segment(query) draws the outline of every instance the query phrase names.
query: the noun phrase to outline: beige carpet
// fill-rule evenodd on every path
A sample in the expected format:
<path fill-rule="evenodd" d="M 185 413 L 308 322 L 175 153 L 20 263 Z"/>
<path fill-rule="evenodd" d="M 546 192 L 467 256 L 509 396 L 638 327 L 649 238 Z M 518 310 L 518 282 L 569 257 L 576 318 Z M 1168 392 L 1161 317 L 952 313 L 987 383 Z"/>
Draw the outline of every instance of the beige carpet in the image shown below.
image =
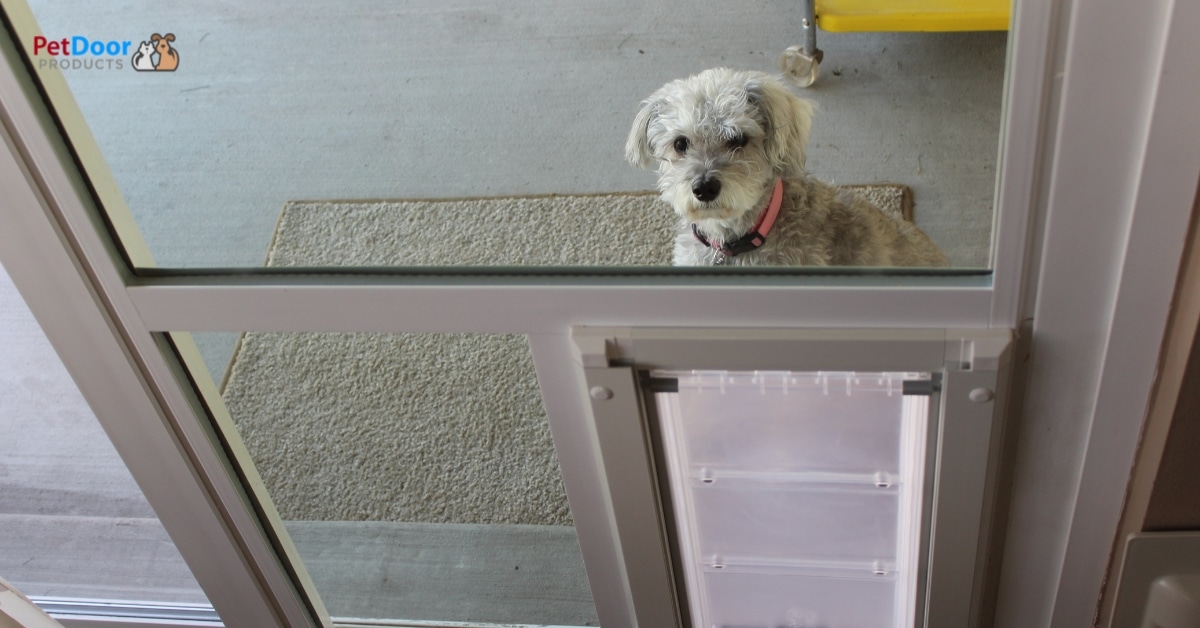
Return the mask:
<path fill-rule="evenodd" d="M 572 524 L 529 351 L 523 337 L 503 335 L 348 334 L 248 333 L 242 337 L 223 387 L 224 399 L 283 519 L 291 521 L 392 521 L 434 523 L 566 525 Z M 442 201 L 298 202 L 284 206 L 267 262 L 271 266 L 442 265 L 518 264 L 529 265 L 668 265 L 674 219 L 654 194 L 599 195 Z M 887 210 L 911 217 L 911 197 L 902 186 L 870 186 L 861 189 Z"/>
<path fill-rule="evenodd" d="M 418 200 L 363 202 L 290 202 L 283 209 L 267 259 L 268 266 L 590 265 L 669 265 L 676 218 L 655 192 L 629 194 L 523 197 L 424 201 Z M 881 207 L 912 221 L 912 197 L 908 187 L 893 185 L 849 186 Z"/>

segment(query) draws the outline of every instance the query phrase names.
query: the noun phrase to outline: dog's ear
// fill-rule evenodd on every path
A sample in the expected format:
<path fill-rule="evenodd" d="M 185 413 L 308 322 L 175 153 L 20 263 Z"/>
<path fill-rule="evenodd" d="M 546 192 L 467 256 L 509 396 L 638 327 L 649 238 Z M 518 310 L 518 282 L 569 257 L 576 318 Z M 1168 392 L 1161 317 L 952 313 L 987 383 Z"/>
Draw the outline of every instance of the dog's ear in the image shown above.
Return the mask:
<path fill-rule="evenodd" d="M 758 108 L 766 122 L 765 150 L 777 170 L 803 169 L 806 159 L 806 152 L 815 105 L 812 101 L 799 97 L 780 81 L 765 75 L 750 78 L 746 86 L 749 102 Z"/>
<path fill-rule="evenodd" d="M 649 143 L 648 129 L 656 114 L 661 103 L 656 99 L 652 98 L 643 102 L 634 120 L 632 128 L 625 147 L 625 156 L 628 162 L 637 167 L 644 169 L 651 169 L 656 162 L 653 150 Z"/>

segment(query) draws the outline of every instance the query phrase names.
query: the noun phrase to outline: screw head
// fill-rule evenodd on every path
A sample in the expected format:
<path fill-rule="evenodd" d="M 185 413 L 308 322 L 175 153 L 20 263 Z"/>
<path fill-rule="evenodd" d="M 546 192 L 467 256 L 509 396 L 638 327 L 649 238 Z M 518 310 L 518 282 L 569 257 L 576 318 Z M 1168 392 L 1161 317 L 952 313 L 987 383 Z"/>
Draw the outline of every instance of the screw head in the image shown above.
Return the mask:
<path fill-rule="evenodd" d="M 975 403 L 983 403 L 991 401 L 994 397 L 994 391 L 988 388 L 981 387 L 971 390 L 969 394 L 969 399 Z"/>
<path fill-rule="evenodd" d="M 601 401 L 608 400 L 613 397 L 613 391 L 608 388 L 600 386 L 595 386 L 590 389 L 589 394 L 594 400 Z"/>

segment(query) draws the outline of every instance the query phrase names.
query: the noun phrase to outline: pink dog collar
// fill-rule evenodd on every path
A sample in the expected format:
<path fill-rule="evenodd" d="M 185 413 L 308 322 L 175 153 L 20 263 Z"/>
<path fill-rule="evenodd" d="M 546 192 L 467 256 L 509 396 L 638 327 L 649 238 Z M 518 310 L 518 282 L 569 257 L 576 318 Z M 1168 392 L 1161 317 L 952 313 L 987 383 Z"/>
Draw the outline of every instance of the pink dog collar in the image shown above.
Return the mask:
<path fill-rule="evenodd" d="M 700 232 L 696 224 L 692 223 L 692 230 L 695 237 L 703 244 L 716 250 L 726 257 L 731 257 L 757 249 L 763 245 L 778 216 L 782 204 L 783 194 L 783 181 L 777 178 L 770 202 L 760 215 L 755 225 L 750 232 L 734 241 L 723 244 L 715 241 L 711 241 Z"/>

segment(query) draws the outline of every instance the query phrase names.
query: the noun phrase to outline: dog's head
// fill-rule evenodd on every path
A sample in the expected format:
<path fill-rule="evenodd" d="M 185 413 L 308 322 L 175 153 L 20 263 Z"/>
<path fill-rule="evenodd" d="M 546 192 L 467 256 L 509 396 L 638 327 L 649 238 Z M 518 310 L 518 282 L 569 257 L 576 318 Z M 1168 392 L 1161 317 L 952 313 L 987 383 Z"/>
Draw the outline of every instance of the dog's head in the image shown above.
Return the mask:
<path fill-rule="evenodd" d="M 693 222 L 710 219 L 728 222 L 760 209 L 759 202 L 769 193 L 774 179 L 802 173 L 814 104 L 795 95 L 781 81 L 763 73 L 718 68 L 666 84 L 642 103 L 626 145 L 626 159 L 633 165 L 649 170 L 656 165 L 660 174 L 658 186 L 664 199 L 682 216 Z"/>
<path fill-rule="evenodd" d="M 165 35 L 160 35 L 156 33 L 152 35 L 151 39 L 154 43 L 159 54 L 164 55 L 169 54 L 172 49 L 170 42 L 175 41 L 175 37 L 172 32 Z"/>

